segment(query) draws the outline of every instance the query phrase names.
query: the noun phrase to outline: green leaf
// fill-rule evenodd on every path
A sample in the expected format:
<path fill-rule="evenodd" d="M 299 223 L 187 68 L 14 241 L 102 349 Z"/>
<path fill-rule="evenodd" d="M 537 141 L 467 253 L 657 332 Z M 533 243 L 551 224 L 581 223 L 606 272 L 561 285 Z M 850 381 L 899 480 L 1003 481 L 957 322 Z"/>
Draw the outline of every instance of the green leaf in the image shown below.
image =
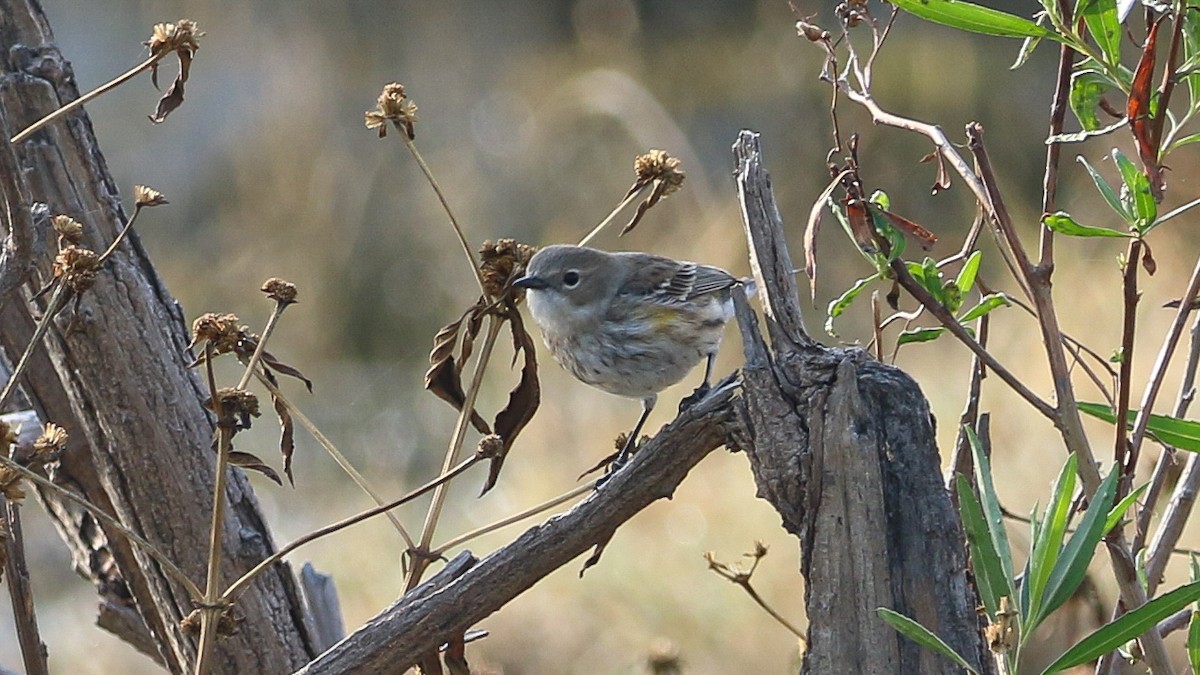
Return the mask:
<path fill-rule="evenodd" d="M 972 321 L 986 314 L 999 307 L 1011 305 L 1011 300 L 1004 293 L 994 293 L 983 297 L 978 304 L 959 317 L 959 322 L 966 323 Z"/>
<path fill-rule="evenodd" d="M 1049 229 L 1057 233 L 1070 236 L 1085 237 L 1108 237 L 1131 238 L 1131 234 L 1106 228 L 1084 225 L 1077 222 L 1068 213 L 1060 211 L 1053 214 L 1044 215 L 1042 222 Z"/>
<path fill-rule="evenodd" d="M 1106 536 L 1111 530 L 1117 526 L 1124 515 L 1148 488 L 1149 484 L 1144 484 L 1133 490 L 1111 509 L 1106 519 L 1103 532 Z"/>
<path fill-rule="evenodd" d="M 882 619 L 900 633 L 923 647 L 932 650 L 951 660 L 969 672 L 978 674 L 977 670 L 936 635 L 915 621 L 891 609 L 881 607 L 876 610 L 881 619 Z"/>
<path fill-rule="evenodd" d="M 825 324 L 825 329 L 828 334 L 835 337 L 837 336 L 833 329 L 833 320 L 842 314 L 862 291 L 873 282 L 881 278 L 881 274 L 877 273 L 871 276 L 857 281 L 837 298 L 830 303 L 827 309 L 827 318 Z"/>
<path fill-rule="evenodd" d="M 1200 452 L 1200 422 L 1161 415 L 1151 414 L 1147 427 L 1159 441 L 1174 448 L 1194 452 Z M 1078 406 L 1080 411 L 1110 423 L 1115 423 L 1115 414 L 1109 406 L 1103 404 L 1080 402 Z M 1136 419 L 1137 411 L 1129 410 L 1127 418 L 1127 428 L 1131 428 Z"/>
<path fill-rule="evenodd" d="M 1114 496 L 1120 471 L 1114 468 L 1098 488 L 1076 530 L 1063 548 L 1046 585 L 1046 598 L 1036 616 L 1030 618 L 1029 626 L 1036 626 L 1040 621 L 1069 600 L 1085 577 L 1088 566 L 1103 535 L 1108 513 Z"/>
<path fill-rule="evenodd" d="M 1193 673 L 1200 673 L 1200 612 L 1193 610 L 1189 623 L 1187 642 L 1187 650 L 1189 662 Z"/>
<path fill-rule="evenodd" d="M 1194 582 L 1178 588 L 1128 612 L 1118 619 L 1100 628 L 1078 642 L 1043 671 L 1043 675 L 1057 672 L 1092 661 L 1100 656 L 1153 629 L 1158 622 L 1200 598 L 1200 582 Z"/>
<path fill-rule="evenodd" d="M 980 492 L 980 503 L 992 542 L 999 558 L 1004 577 L 1010 580 L 1014 579 L 1011 550 L 1003 520 L 1003 513 L 994 486 L 989 458 L 983 451 L 981 444 L 974 430 L 966 425 L 964 429 L 973 454 L 976 484 Z"/>
<path fill-rule="evenodd" d="M 1036 48 L 1041 42 L 1041 38 L 1027 37 L 1024 40 L 1016 58 L 1014 62 L 1009 69 L 1014 70 L 1018 69 L 1024 65 L 1032 55 Z"/>
<path fill-rule="evenodd" d="M 972 290 L 981 264 L 982 256 L 982 252 L 977 250 L 970 255 L 964 264 L 954 282 L 963 295 L 967 294 Z"/>
<path fill-rule="evenodd" d="M 1000 598 L 1013 596 L 1012 580 L 1004 576 L 1004 571 L 994 545 L 978 499 L 972 490 L 969 480 L 959 473 L 956 478 L 956 485 L 959 501 L 959 510 L 967 539 L 976 586 L 989 617 L 995 617 L 999 609 Z"/>
<path fill-rule="evenodd" d="M 1130 160 L 1117 149 L 1113 149 L 1112 155 L 1122 175 L 1125 187 L 1122 193 L 1122 200 L 1136 217 L 1135 227 L 1140 231 L 1153 223 L 1157 215 L 1157 204 L 1151 191 L 1149 178 Z"/>
<path fill-rule="evenodd" d="M 1027 37 L 1061 39 L 1056 34 L 1027 19 L 985 7 L 955 0 L 891 0 L 892 4 L 914 15 L 926 20 L 962 30 L 1004 37 Z"/>
<path fill-rule="evenodd" d="M 1071 514 L 1071 508 L 1076 486 L 1077 457 L 1072 453 L 1064 464 L 1053 486 L 1044 521 L 1033 539 L 1029 571 L 1022 583 L 1029 588 L 1028 595 L 1030 602 L 1026 612 L 1029 619 L 1034 620 L 1041 615 L 1040 610 L 1044 603 L 1047 584 L 1058 560 Z M 1021 628 L 1027 633 L 1032 633 L 1037 623 L 1028 623 Z"/>
<path fill-rule="evenodd" d="M 1082 142 L 1091 138 L 1106 135 L 1129 124 L 1127 118 L 1123 118 L 1107 126 L 1091 131 L 1085 131 L 1055 134 L 1048 137 L 1044 143 L 1048 145 L 1056 143 L 1075 143 Z"/>
<path fill-rule="evenodd" d="M 1096 44 L 1100 46 L 1104 54 L 1106 63 L 1116 65 L 1120 60 L 1120 43 L 1122 35 L 1121 27 L 1117 12 L 1116 0 L 1083 0 L 1081 9 L 1081 13 L 1089 32 Z M 1080 12 L 1075 14 L 1080 17 Z"/>
<path fill-rule="evenodd" d="M 1119 199 L 1116 193 L 1103 177 L 1094 169 L 1082 155 L 1076 157 L 1088 172 L 1100 193 L 1111 208 L 1127 222 L 1131 224 L 1135 221 L 1133 214 L 1124 205 Z"/>
<path fill-rule="evenodd" d="M 1100 98 L 1108 91 L 1114 88 L 1113 84 L 1110 79 L 1101 73 L 1091 70 L 1083 70 L 1075 73 L 1072 78 L 1069 94 L 1069 104 L 1084 131 L 1096 131 L 1103 126 L 1096 113 Z"/>
<path fill-rule="evenodd" d="M 933 341 L 942 335 L 947 330 L 942 327 L 923 328 L 911 329 L 903 331 L 898 335 L 897 340 L 898 345 L 912 344 Z"/>

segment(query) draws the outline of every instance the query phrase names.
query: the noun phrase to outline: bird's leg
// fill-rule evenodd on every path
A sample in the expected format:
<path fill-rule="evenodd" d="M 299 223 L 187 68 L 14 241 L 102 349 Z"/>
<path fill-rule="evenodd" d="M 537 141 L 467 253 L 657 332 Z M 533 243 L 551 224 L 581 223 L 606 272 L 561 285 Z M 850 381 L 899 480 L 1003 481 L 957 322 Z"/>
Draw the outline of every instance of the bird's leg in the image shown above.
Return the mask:
<path fill-rule="evenodd" d="M 610 465 L 607 473 L 597 481 L 596 488 L 600 487 L 618 470 L 628 461 L 635 447 L 642 428 L 650 413 L 653 409 L 657 400 L 657 394 L 652 394 L 642 400 L 643 406 L 643 411 L 638 421 L 632 431 L 628 436 L 622 448 Z"/>
<path fill-rule="evenodd" d="M 711 390 L 710 381 L 715 360 L 716 353 L 709 353 L 707 357 L 705 373 L 703 381 L 690 395 L 682 399 L 679 406 L 679 413 L 703 399 Z"/>

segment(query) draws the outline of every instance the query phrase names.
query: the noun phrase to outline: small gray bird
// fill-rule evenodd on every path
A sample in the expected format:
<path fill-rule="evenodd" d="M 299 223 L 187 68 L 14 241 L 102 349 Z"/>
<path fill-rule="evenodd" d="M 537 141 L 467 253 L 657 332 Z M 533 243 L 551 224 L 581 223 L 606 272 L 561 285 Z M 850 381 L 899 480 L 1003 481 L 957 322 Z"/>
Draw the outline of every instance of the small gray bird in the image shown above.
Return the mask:
<path fill-rule="evenodd" d="M 611 253 L 581 246 L 555 245 L 540 249 L 530 260 L 525 275 L 513 284 L 527 290 L 529 310 L 554 358 L 577 379 L 610 393 L 642 400 L 643 412 L 613 465 L 613 471 L 625 463 L 660 391 L 681 381 L 701 360 L 706 360 L 705 377 L 696 394 L 707 393 L 713 364 L 726 324 L 733 314 L 730 289 L 744 282 L 721 269 L 639 252 Z"/>

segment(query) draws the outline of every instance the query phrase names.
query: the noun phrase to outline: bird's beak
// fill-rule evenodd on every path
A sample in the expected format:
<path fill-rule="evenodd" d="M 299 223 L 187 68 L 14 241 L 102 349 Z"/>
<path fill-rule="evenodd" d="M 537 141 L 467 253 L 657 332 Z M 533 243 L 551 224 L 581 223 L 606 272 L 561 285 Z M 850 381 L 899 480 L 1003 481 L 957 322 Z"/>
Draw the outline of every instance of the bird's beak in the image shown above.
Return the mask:
<path fill-rule="evenodd" d="M 512 282 L 514 287 L 522 288 L 532 290 L 543 290 L 549 287 L 549 283 L 542 279 L 535 276 L 526 275 Z"/>

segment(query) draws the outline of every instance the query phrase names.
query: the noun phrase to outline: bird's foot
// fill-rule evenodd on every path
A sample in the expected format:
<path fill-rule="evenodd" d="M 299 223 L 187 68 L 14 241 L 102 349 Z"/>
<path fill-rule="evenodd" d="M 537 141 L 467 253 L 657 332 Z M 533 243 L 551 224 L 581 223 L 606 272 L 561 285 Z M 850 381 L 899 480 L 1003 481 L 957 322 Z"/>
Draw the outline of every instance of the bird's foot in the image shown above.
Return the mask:
<path fill-rule="evenodd" d="M 682 399 L 679 405 L 679 413 L 683 412 L 687 409 L 704 399 L 712 390 L 711 386 L 706 380 L 692 392 L 693 393 Z"/>

